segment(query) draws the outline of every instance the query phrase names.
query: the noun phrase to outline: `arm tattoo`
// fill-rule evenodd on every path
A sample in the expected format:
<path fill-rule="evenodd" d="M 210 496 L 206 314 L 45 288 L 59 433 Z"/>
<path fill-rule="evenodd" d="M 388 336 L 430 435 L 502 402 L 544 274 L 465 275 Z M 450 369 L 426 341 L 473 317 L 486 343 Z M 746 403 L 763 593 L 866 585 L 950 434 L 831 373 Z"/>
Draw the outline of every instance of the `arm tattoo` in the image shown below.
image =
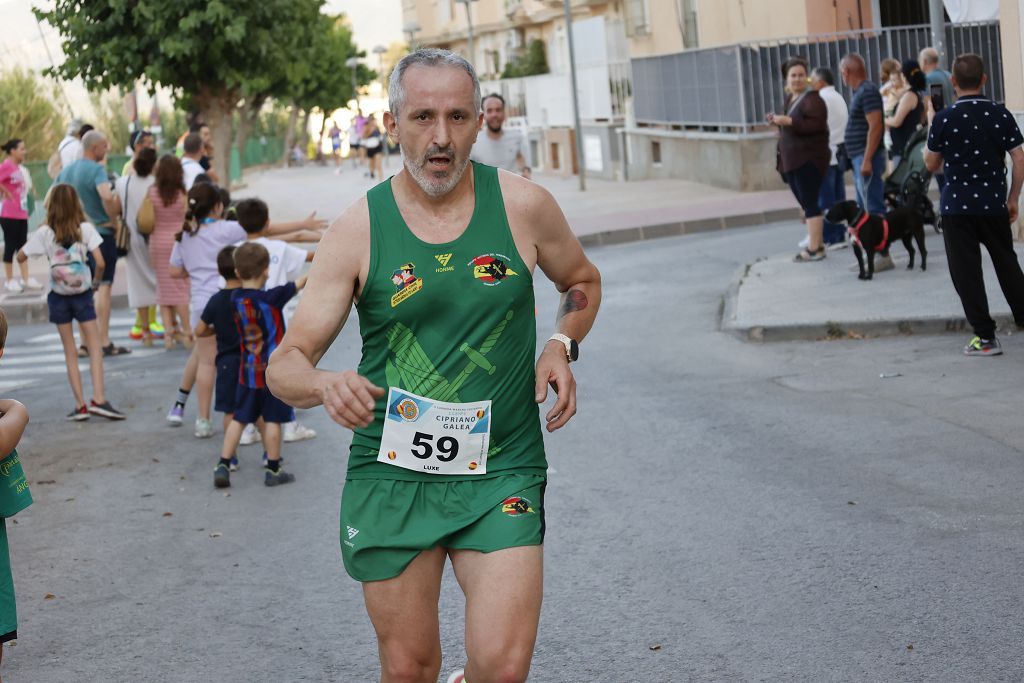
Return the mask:
<path fill-rule="evenodd" d="M 585 309 L 588 305 L 588 301 L 587 297 L 583 291 L 578 289 L 571 289 L 566 294 L 563 302 L 559 310 L 558 315 L 556 320 L 560 320 L 568 314 Z"/>

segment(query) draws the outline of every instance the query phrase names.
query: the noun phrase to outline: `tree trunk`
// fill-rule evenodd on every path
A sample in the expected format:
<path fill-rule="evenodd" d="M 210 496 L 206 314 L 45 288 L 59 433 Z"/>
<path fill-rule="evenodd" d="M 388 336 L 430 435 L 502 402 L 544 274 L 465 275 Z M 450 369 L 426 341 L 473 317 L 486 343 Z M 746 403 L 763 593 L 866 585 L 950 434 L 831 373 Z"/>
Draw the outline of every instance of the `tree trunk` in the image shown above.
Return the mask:
<path fill-rule="evenodd" d="M 251 99 L 247 99 L 246 104 L 239 109 L 239 122 L 238 127 L 235 133 L 235 145 L 239 152 L 243 173 L 245 160 L 246 146 L 248 138 L 257 120 L 266 98 L 258 96 Z"/>
<path fill-rule="evenodd" d="M 219 179 L 221 185 L 229 188 L 231 183 L 230 174 L 230 168 L 232 133 L 232 122 L 231 113 L 237 100 L 236 96 L 222 88 L 203 88 L 195 97 L 195 101 L 203 122 L 209 126 L 214 150 L 213 168 Z"/>
<path fill-rule="evenodd" d="M 289 161 L 291 157 L 291 151 L 295 144 L 296 128 L 300 112 L 299 106 L 292 104 L 289 114 L 289 120 L 286 131 L 285 139 L 284 158 Z"/>

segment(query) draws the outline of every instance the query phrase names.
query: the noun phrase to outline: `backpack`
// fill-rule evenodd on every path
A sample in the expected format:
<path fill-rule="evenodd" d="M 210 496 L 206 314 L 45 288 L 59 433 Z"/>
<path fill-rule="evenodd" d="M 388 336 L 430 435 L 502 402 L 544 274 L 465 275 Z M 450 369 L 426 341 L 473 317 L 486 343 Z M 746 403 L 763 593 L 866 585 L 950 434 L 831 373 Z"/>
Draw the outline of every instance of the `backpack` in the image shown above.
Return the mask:
<path fill-rule="evenodd" d="M 63 168 L 62 164 L 61 151 L 74 141 L 70 140 L 57 147 L 59 148 L 52 154 L 47 163 L 47 172 L 50 178 L 55 180 Z"/>
<path fill-rule="evenodd" d="M 50 274 L 52 291 L 58 294 L 68 296 L 81 294 L 92 289 L 92 274 L 88 263 L 86 246 L 82 241 L 78 241 L 69 246 L 56 245 L 50 264 Z"/>

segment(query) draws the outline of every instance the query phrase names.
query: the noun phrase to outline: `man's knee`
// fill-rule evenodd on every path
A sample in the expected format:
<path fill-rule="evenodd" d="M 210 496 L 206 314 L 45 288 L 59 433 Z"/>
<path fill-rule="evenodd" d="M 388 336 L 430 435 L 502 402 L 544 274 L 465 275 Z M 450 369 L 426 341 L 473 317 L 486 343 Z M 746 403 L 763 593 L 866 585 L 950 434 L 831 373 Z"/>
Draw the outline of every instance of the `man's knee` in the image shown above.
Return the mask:
<path fill-rule="evenodd" d="M 439 674 L 441 663 L 441 654 L 439 650 L 433 651 L 422 650 L 418 652 L 408 647 L 404 647 L 399 643 L 387 644 L 381 643 L 381 652 L 382 680 L 392 683 L 435 683 Z"/>
<path fill-rule="evenodd" d="M 516 648 L 494 649 L 488 648 L 488 651 L 470 653 L 466 669 L 466 677 L 467 683 L 521 683 L 527 680 L 532 658 L 532 650 Z"/>

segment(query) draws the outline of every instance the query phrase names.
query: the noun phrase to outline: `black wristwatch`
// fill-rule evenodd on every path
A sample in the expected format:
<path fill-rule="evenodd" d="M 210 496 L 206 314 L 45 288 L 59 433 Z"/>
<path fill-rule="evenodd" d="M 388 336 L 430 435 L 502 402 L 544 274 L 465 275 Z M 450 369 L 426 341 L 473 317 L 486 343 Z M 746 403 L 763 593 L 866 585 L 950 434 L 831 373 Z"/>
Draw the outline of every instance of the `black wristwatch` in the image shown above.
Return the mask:
<path fill-rule="evenodd" d="M 579 357 L 579 346 L 577 341 L 565 335 L 557 333 L 549 337 L 549 341 L 559 341 L 565 348 L 566 355 L 569 362 L 577 361 Z"/>

